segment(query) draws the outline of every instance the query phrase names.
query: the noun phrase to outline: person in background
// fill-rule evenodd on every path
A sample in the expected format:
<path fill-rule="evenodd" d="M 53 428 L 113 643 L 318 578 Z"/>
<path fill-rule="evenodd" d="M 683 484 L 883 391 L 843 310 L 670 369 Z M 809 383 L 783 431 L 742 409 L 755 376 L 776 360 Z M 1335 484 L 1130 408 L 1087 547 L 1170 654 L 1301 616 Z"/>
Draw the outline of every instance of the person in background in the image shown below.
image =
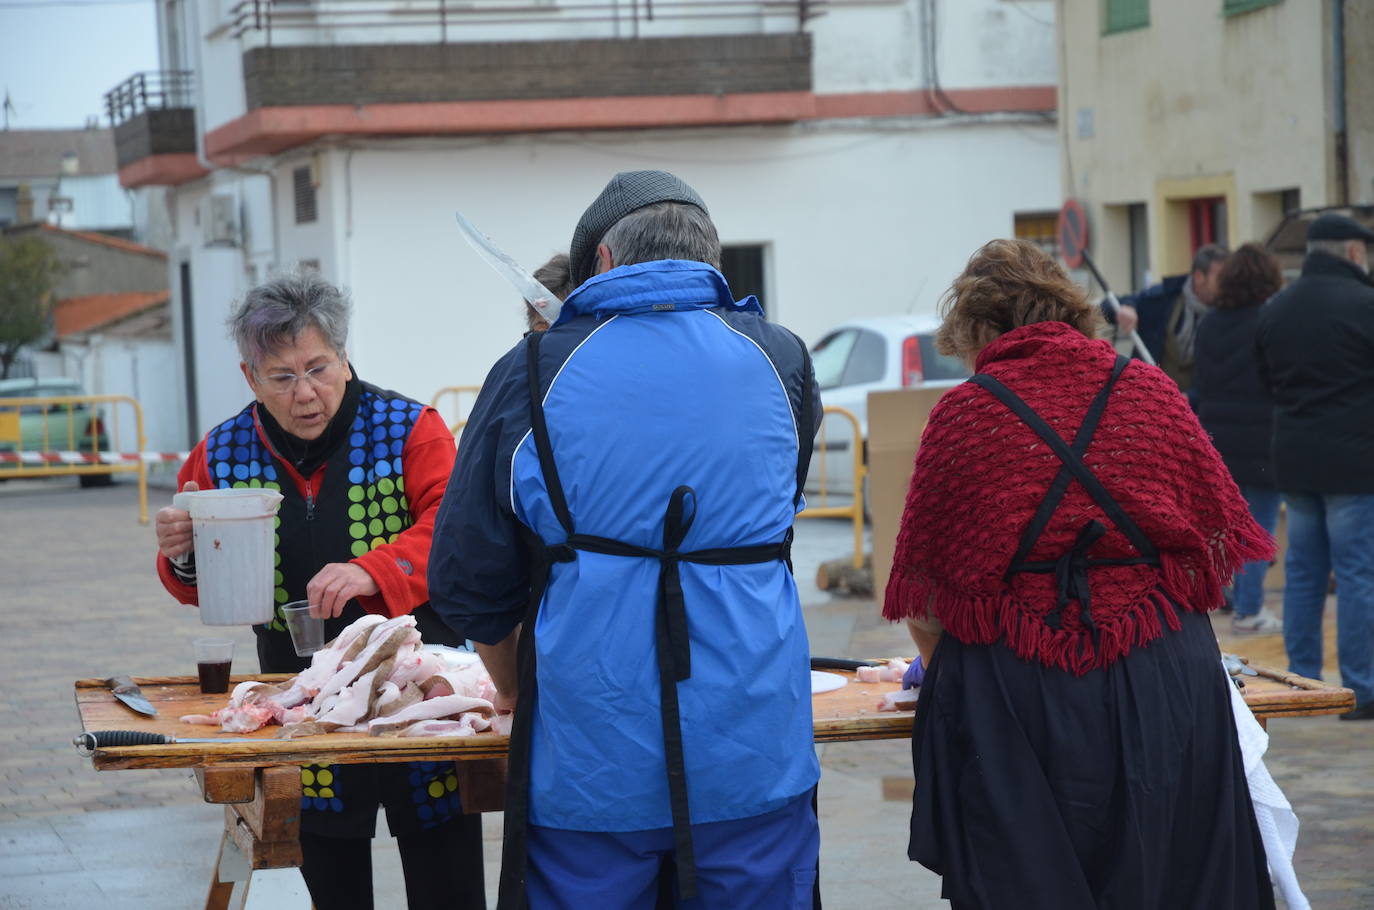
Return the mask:
<path fill-rule="evenodd" d="M 912 747 L 915 784 L 908 856 L 943 876 L 943 894 L 956 910 L 1162 910 L 1271 910 L 1275 903 L 1238 741 L 1228 681 L 1207 614 L 1220 604 L 1222 587 L 1242 564 L 1271 555 L 1273 542 L 1259 526 L 1174 382 L 1156 367 L 1118 355 L 1098 334 L 1099 314 L 1059 266 L 1032 242 L 996 239 L 977 251 L 944 298 L 938 350 L 970 362 L 977 374 L 942 397 L 922 434 L 885 596 L 884 617 L 907 622 L 927 668 L 914 720 Z"/>
<path fill-rule="evenodd" d="M 1257 523 L 1272 535 L 1277 525 L 1280 499 L 1275 483 L 1270 447 L 1273 430 L 1273 399 L 1260 377 L 1254 343 L 1261 305 L 1282 288 L 1283 280 L 1278 260 L 1258 244 L 1246 243 L 1222 265 L 1212 311 L 1203 318 L 1197 330 L 1194 402 L 1200 421 L 1240 489 Z M 1262 608 L 1267 560 L 1248 563 L 1235 575 L 1233 630 L 1239 632 L 1277 633 L 1282 631 L 1282 620 Z"/>
<path fill-rule="evenodd" d="M 350 306 L 345 296 L 311 269 L 275 278 L 249 291 L 229 320 L 253 402 L 208 432 L 178 472 L 182 490 L 259 486 L 278 490 L 283 495 L 278 514 L 276 617 L 255 629 L 260 668 L 263 673 L 297 673 L 311 660 L 296 655 L 279 607 L 305 599 L 324 616 L 326 641 L 366 613 L 414 616 L 424 642 L 454 646 L 465 643 L 429 607 L 426 574 L 432 528 L 453 463 L 454 440 L 437 411 L 358 379 L 346 353 Z M 370 910 L 373 906 L 371 847 L 379 804 L 385 806 L 389 831 L 397 838 L 410 910 L 479 910 L 485 906 L 480 814 L 464 814 L 453 762 L 378 763 L 302 767 L 301 873 L 318 910 Z M 191 519 L 186 511 L 168 507 L 156 513 L 157 572 L 165 588 L 181 603 L 198 603 Z"/>
<path fill-rule="evenodd" d="M 1192 389 L 1197 327 L 1215 298 L 1220 270 L 1229 253 L 1222 245 L 1208 244 L 1199 248 L 1194 256 L 1189 274 L 1165 278 L 1161 283 L 1121 300 L 1122 307 L 1119 317 L 1105 301 L 1100 305 L 1105 318 L 1124 332 L 1138 331 L 1142 341 L 1157 363 L 1186 395 Z"/>
<path fill-rule="evenodd" d="M 572 291 L 570 262 L 567 254 L 557 253 L 533 272 L 533 278 L 556 296 L 560 302 L 565 300 Z M 525 309 L 528 332 L 541 332 L 548 329 L 548 321 L 526 302 Z"/>
<path fill-rule="evenodd" d="M 788 564 L 792 528 L 821 411 L 807 348 L 794 334 L 766 320 L 755 297 L 735 302 L 721 273 L 719 236 L 698 193 L 672 174 L 640 170 L 616 175 L 581 217 L 569 248 L 574 290 L 549 331 L 531 333 L 493 367 L 471 416 L 436 526 L 430 564 L 430 590 L 436 610 L 475 641 L 499 689 L 498 708 L 514 706 L 500 900 L 535 910 L 648 910 L 666 894 L 670 907 L 808 909 L 813 906 L 820 835 L 812 800 L 819 773 L 813 742 L 808 645 L 798 595 Z"/>
<path fill-rule="evenodd" d="M 1287 508 L 1288 549 L 1285 562 L 1284 635 L 1290 671 L 1309 678 L 1321 678 L 1323 663 L 1323 616 L 1330 574 L 1334 568 L 1337 586 L 1337 649 L 1342 684 L 1354 691 L 1357 705 L 1341 720 L 1374 720 L 1374 549 L 1369 532 L 1374 525 L 1374 282 L 1368 273 L 1374 232 L 1347 216 L 1327 212 L 1312 221 L 1307 234 L 1307 252 L 1300 277 L 1262 308 L 1255 337 L 1263 382 L 1271 389 L 1276 407 L 1272 451 L 1276 482 Z"/>

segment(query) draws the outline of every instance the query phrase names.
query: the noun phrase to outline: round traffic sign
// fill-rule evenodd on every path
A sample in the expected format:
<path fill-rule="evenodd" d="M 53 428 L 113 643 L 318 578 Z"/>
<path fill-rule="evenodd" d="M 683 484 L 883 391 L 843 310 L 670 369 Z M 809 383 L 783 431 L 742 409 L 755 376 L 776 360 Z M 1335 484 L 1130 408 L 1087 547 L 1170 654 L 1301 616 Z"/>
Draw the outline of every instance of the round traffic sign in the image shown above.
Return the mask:
<path fill-rule="evenodd" d="M 1081 203 L 1077 199 L 1069 198 L 1064 204 L 1059 213 L 1057 224 L 1057 236 L 1061 256 L 1066 266 L 1072 269 L 1079 268 L 1084 263 L 1084 253 L 1087 249 L 1089 233 L 1086 213 Z"/>

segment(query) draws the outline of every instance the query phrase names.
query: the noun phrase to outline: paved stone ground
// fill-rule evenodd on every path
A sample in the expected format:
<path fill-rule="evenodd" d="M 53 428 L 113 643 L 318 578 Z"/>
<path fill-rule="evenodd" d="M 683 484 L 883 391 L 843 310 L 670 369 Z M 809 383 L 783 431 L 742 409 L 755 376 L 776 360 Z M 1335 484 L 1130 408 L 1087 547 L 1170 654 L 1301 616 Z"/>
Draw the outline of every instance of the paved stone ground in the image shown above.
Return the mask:
<path fill-rule="evenodd" d="M 152 574 L 152 529 L 138 525 L 132 486 L 80 491 L 73 480 L 11 482 L 0 485 L 0 660 L 9 690 L 0 704 L 0 908 L 199 908 L 217 841 L 221 809 L 200 803 L 189 771 L 96 772 L 67 745 L 77 727 L 71 684 L 75 678 L 127 672 L 143 675 L 191 673 L 190 641 L 207 632 L 192 609 L 174 604 Z M 1369 910 L 1374 899 L 1374 723 L 1344 724 L 1328 717 L 1274 721 L 1268 765 L 1303 820 L 1296 863 L 1298 874 L 1316 910 Z M 909 745 L 906 740 L 822 746 L 823 889 L 829 910 L 900 904 L 918 910 L 944 908 L 937 878 L 903 859 L 910 784 Z M 841 522 L 803 522 L 795 551 L 814 653 L 884 657 L 913 651 L 902 629 L 881 622 L 871 601 L 831 598 L 808 584 L 820 560 L 843 556 L 849 530 Z M 309 902 L 294 870 L 256 874 L 250 908 L 306 908 Z M 401 905 L 399 863 L 388 838 L 379 838 L 373 855 L 379 908 Z M 1235 640 L 1223 635 L 1224 646 L 1281 664 L 1282 643 L 1272 636 Z M 256 668 L 249 629 L 217 629 L 238 641 L 236 672 Z M 489 879 L 499 867 L 500 816 L 485 816 Z M 154 510 L 167 495 L 153 491 Z"/>

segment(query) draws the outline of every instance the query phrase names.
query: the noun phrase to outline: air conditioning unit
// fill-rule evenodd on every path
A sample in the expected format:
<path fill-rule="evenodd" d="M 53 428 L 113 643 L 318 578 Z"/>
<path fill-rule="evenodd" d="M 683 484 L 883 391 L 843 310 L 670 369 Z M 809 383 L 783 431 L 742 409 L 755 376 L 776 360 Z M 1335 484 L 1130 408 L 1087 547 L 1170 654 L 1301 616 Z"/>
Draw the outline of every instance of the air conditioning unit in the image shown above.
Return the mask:
<path fill-rule="evenodd" d="M 203 240 L 206 246 L 237 246 L 240 240 L 236 197 L 229 194 L 212 194 L 201 200 L 199 210 L 199 219 Z"/>

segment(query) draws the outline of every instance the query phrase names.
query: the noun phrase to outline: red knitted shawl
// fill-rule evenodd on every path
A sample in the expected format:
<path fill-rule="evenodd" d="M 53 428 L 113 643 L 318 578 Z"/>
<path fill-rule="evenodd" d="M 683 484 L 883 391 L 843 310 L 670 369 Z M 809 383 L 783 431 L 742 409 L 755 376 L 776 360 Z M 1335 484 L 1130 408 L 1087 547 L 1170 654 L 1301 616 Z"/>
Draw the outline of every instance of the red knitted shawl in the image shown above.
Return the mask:
<path fill-rule="evenodd" d="M 1097 647 L 1075 604 L 1063 610 L 1061 627 L 1055 631 L 1044 621 L 1057 602 L 1054 574 L 1006 574 L 1020 538 L 1062 463 L 1048 446 L 989 391 L 970 382 L 950 390 L 932 412 L 917 454 L 882 614 L 890 620 L 935 615 L 949 634 L 966 643 L 1004 641 L 1017 655 L 1080 674 L 1109 663 L 1180 625 L 1176 609 L 1205 612 L 1220 606 L 1223 587 L 1243 562 L 1272 558 L 1273 540 L 1252 520 L 1244 499 L 1175 383 L 1158 369 L 1135 360 L 1119 377 L 1083 461 L 1158 549 L 1162 566 L 1101 566 L 1090 569 L 1091 615 L 1099 634 Z M 1018 328 L 1000 337 L 982 351 L 975 365 L 1020 396 L 1070 444 L 1092 400 L 1111 374 L 1116 352 L 1106 341 L 1088 339 L 1065 323 L 1047 322 Z M 1082 525 L 1096 518 L 1109 529 L 1089 553 L 1093 559 L 1129 558 L 1140 555 L 1075 480 L 1027 559 L 1051 562 L 1070 550 Z"/>

